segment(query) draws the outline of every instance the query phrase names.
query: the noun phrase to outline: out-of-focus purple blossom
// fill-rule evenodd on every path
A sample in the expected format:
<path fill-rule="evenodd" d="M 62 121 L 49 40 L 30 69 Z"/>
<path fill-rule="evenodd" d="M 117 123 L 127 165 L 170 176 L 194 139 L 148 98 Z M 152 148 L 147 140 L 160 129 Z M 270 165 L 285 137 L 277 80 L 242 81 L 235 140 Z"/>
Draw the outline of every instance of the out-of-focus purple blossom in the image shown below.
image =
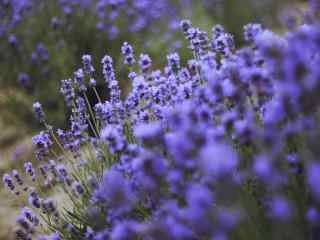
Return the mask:
<path fill-rule="evenodd" d="M 161 123 L 156 122 L 155 123 L 147 124 L 140 125 L 136 127 L 134 131 L 135 135 L 138 139 L 142 141 L 142 143 L 146 145 L 147 146 L 161 146 L 163 143 L 163 138 L 164 136 L 162 128 L 160 124 Z"/>
<path fill-rule="evenodd" d="M 131 210 L 135 201 L 135 197 L 133 192 L 127 179 L 124 178 L 120 173 L 115 170 L 110 170 L 105 172 L 103 177 L 103 181 L 93 195 L 93 200 L 97 203 L 108 206 L 112 210 L 112 214 L 119 215 Z"/>
<path fill-rule="evenodd" d="M 35 102 L 33 105 L 33 109 L 37 119 L 38 119 L 40 123 L 44 123 L 45 121 L 45 115 L 43 111 L 42 106 L 39 102 Z"/>
<path fill-rule="evenodd" d="M 308 210 L 306 214 L 306 219 L 312 224 L 316 224 L 319 220 L 320 217 L 319 212 L 315 207 L 313 207 L 309 209 Z"/>
<path fill-rule="evenodd" d="M 315 162 L 311 162 L 307 167 L 307 182 L 310 188 L 312 194 L 317 200 L 318 202 L 320 199 L 320 190 L 318 186 L 318 182 L 320 181 L 320 164 Z"/>
<path fill-rule="evenodd" d="M 75 93 L 73 85 L 71 79 L 67 79 L 65 80 L 61 80 L 61 83 L 60 92 L 64 97 L 65 101 L 67 105 L 67 106 L 71 106 L 73 102 L 75 97 Z"/>
<path fill-rule="evenodd" d="M 74 211 L 59 213 L 60 207 L 50 198 L 43 198 L 31 187 L 25 188 L 25 181 L 17 170 L 3 176 L 4 185 L 11 191 L 19 195 L 21 189 L 27 189 L 29 204 L 62 225 L 62 236 L 65 230 L 72 238 L 105 239 L 165 239 L 192 240 L 200 238 L 209 239 L 228 239 L 241 228 L 252 227 L 251 211 L 263 215 L 263 224 L 274 221 L 290 226 L 298 221 L 308 222 L 314 232 L 318 226 L 318 214 L 320 167 L 316 161 L 319 151 L 317 146 L 318 132 L 318 114 L 320 81 L 319 60 L 319 41 L 320 31 L 313 25 L 302 26 L 286 35 L 280 36 L 255 24 L 245 26 L 245 38 L 252 46 L 236 50 L 232 36 L 220 26 L 213 27 L 213 38 L 209 40 L 208 34 L 192 26 L 190 21 L 181 21 L 181 27 L 194 55 L 184 67 L 177 54 L 167 55 L 168 63 L 163 70 L 151 70 L 151 59 L 143 53 L 139 59 L 140 73 L 130 72 L 129 77 L 132 81 L 132 89 L 124 101 L 120 96 L 120 88 L 115 76 L 112 58 L 107 55 L 102 59 L 103 77 L 110 91 L 108 99 L 95 105 L 92 120 L 88 115 L 90 109 L 72 86 L 84 91 L 84 79 L 93 79 L 93 68 L 90 57 L 85 55 L 78 81 L 64 80 L 61 90 L 68 104 L 73 103 L 69 129 L 50 132 L 64 152 L 72 152 L 64 156 L 72 161 L 53 160 L 50 155 L 52 144 L 51 136 L 43 132 L 33 138 L 38 159 L 45 160 L 38 167 L 36 173 L 30 161 L 25 164 L 25 171 L 33 180 L 36 174 L 43 180 L 40 184 L 46 188 L 61 183 L 75 203 Z M 126 0 L 98 1 L 99 18 L 114 22 L 118 17 L 117 10 L 126 6 Z M 19 217 L 20 238 L 27 236 L 33 227 L 31 213 Z M 149 6 L 149 1 L 132 1 L 134 8 L 142 10 Z M 132 47 L 125 43 L 122 52 L 125 58 L 133 55 Z M 143 27 L 149 18 L 142 16 L 135 21 L 136 28 Z M 88 124 L 95 120 L 96 136 L 91 138 Z M 64 1 L 68 14 L 72 14 L 74 5 Z M 114 8 L 111 15 L 105 13 L 106 7 Z M 269 224 L 271 235 L 276 224 Z M 77 224 L 70 222 L 71 217 Z"/>
<path fill-rule="evenodd" d="M 201 155 L 200 167 L 205 174 L 212 177 L 217 178 L 223 176 L 227 174 L 231 174 L 235 171 L 238 164 L 238 157 L 236 153 L 231 147 L 226 144 L 210 143 L 202 150 Z"/>
<path fill-rule="evenodd" d="M 244 26 L 244 37 L 245 41 L 252 42 L 254 41 L 255 37 L 263 31 L 262 26 L 259 24 L 253 24 L 251 23 Z"/>
<path fill-rule="evenodd" d="M 46 155 L 48 154 L 50 149 L 53 144 L 53 143 L 48 134 L 44 132 L 41 132 L 41 133 L 37 135 L 32 138 L 32 142 L 36 149 L 36 156 L 38 160 L 43 160 Z"/>
<path fill-rule="evenodd" d="M 83 92 L 87 90 L 85 82 L 85 77 L 83 69 L 78 69 L 78 70 L 74 72 L 74 81 L 75 85 L 79 88 L 79 90 Z"/>
<path fill-rule="evenodd" d="M 16 36 L 14 35 L 10 35 L 8 39 L 8 41 L 12 46 L 16 46 L 18 42 Z"/>
<path fill-rule="evenodd" d="M 289 221 L 290 219 L 293 215 L 293 209 L 291 208 L 289 203 L 285 198 L 281 197 L 277 197 L 271 201 L 270 204 L 270 216 L 278 220 L 283 221 Z"/>
<path fill-rule="evenodd" d="M 31 81 L 29 75 L 26 73 L 20 73 L 18 76 L 18 81 L 21 85 L 22 84 L 23 87 L 30 87 L 31 83 Z"/>
<path fill-rule="evenodd" d="M 106 127 L 102 129 L 101 134 L 101 139 L 103 139 L 106 143 L 110 152 L 113 154 L 115 154 L 119 153 L 124 150 L 127 144 L 127 143 L 123 136 L 122 135 L 121 130 L 116 128 L 116 126 L 108 125 Z"/>

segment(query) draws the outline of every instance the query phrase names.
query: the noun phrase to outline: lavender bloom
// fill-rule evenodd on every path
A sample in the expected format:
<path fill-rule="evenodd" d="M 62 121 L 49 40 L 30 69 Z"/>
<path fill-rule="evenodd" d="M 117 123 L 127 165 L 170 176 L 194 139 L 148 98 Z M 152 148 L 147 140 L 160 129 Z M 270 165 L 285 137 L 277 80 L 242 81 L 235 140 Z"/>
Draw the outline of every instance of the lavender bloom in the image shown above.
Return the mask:
<path fill-rule="evenodd" d="M 133 49 L 131 45 L 126 42 L 125 41 L 121 48 L 121 51 L 124 58 L 124 64 L 128 65 L 129 66 L 133 66 L 134 62 L 135 64 L 135 59 L 133 53 Z"/>
<path fill-rule="evenodd" d="M 151 58 L 146 54 L 141 54 L 140 57 L 139 62 L 140 68 L 143 74 L 144 73 L 145 73 L 150 69 L 152 62 Z"/>
<path fill-rule="evenodd" d="M 22 186 L 23 188 L 23 190 L 25 191 L 29 190 L 28 189 L 27 185 L 26 187 L 23 187 L 24 183 L 24 182 L 19 173 L 15 168 L 12 172 L 12 176 L 13 176 L 15 180 L 21 188 Z"/>
<path fill-rule="evenodd" d="M 49 57 L 48 54 L 48 52 L 43 43 L 38 43 L 36 49 L 36 54 L 40 57 L 42 61 L 47 61 Z"/>
<path fill-rule="evenodd" d="M 110 83 L 115 80 L 115 75 L 113 67 L 113 61 L 111 57 L 107 55 L 105 55 L 102 60 L 101 63 L 102 63 L 103 73 L 104 79 L 107 84 L 111 84 Z"/>
<path fill-rule="evenodd" d="M 212 45 L 213 51 L 221 54 L 227 57 L 231 55 L 235 48 L 233 37 L 232 35 L 227 33 L 223 33 L 213 41 Z"/>
<path fill-rule="evenodd" d="M 61 83 L 60 93 L 64 96 L 65 101 L 67 105 L 67 106 L 71 106 L 73 101 L 75 97 L 75 92 L 72 84 L 72 80 L 70 79 L 66 79 L 68 80 L 62 80 Z"/>
<path fill-rule="evenodd" d="M 171 53 L 173 54 L 169 54 L 167 57 L 169 67 L 175 72 L 179 70 L 180 68 L 180 58 L 178 54 L 176 53 Z"/>
<path fill-rule="evenodd" d="M 131 221 L 124 221 L 126 222 L 121 222 L 117 224 L 116 225 L 111 233 L 111 238 L 115 240 L 119 240 L 124 239 L 131 237 L 136 237 L 138 236 L 137 231 L 138 233 L 138 223 Z"/>
<path fill-rule="evenodd" d="M 267 181 L 273 178 L 274 171 L 273 173 L 273 168 L 271 159 L 270 159 L 265 156 L 258 156 L 256 159 L 256 161 L 253 167 L 254 172 L 258 178 L 266 182 L 269 182 Z"/>
<path fill-rule="evenodd" d="M 39 220 L 36 214 L 30 209 L 26 207 L 25 206 L 22 210 L 22 216 L 24 216 L 31 224 L 32 222 L 32 225 L 36 227 L 37 226 L 39 225 Z"/>
<path fill-rule="evenodd" d="M 225 32 L 223 26 L 222 26 L 218 24 L 219 25 L 215 25 L 212 29 L 213 39 L 217 39 Z"/>
<path fill-rule="evenodd" d="M 121 93 L 118 83 L 116 80 L 114 80 L 109 83 L 110 93 L 110 102 L 115 105 L 115 104 L 119 104 L 120 101 Z"/>
<path fill-rule="evenodd" d="M 191 21 L 189 20 L 183 20 L 180 22 L 180 26 L 182 30 L 186 37 L 188 35 L 188 31 L 192 26 Z"/>
<path fill-rule="evenodd" d="M 31 238 L 30 234 L 27 233 L 21 229 L 19 229 L 15 231 L 15 236 L 16 234 L 17 239 L 26 240 L 31 240 Z"/>
<path fill-rule="evenodd" d="M 146 192 L 154 193 L 155 189 L 157 189 L 158 188 L 161 181 L 161 177 L 165 176 L 167 168 L 167 165 L 165 161 L 161 156 L 157 156 L 157 155 L 151 152 L 146 151 L 142 153 L 141 153 L 139 157 L 135 158 L 133 163 L 132 164 L 133 169 L 136 174 L 136 177 L 139 183 Z"/>
<path fill-rule="evenodd" d="M 42 105 L 38 102 L 36 102 L 33 104 L 33 108 L 36 115 L 36 117 L 39 121 L 40 123 L 44 123 L 45 121 L 45 115 L 42 109 Z"/>
<path fill-rule="evenodd" d="M 62 164 L 60 164 L 56 166 L 56 169 L 59 175 L 64 178 L 68 176 L 68 173 L 66 167 Z"/>
<path fill-rule="evenodd" d="M 52 17 L 51 20 L 51 26 L 55 29 L 57 29 L 61 23 L 59 19 L 57 18 L 59 17 Z"/>
<path fill-rule="evenodd" d="M 10 35 L 8 39 L 8 41 L 12 46 L 16 46 L 17 44 L 17 39 L 15 35 Z"/>
<path fill-rule="evenodd" d="M 50 138 L 49 135 L 43 132 L 39 132 L 41 133 L 37 135 L 32 138 L 32 142 L 33 144 L 36 148 L 36 156 L 38 160 L 43 160 L 46 155 L 48 154 L 50 149 L 53 144 L 53 143 Z"/>
<path fill-rule="evenodd" d="M 12 177 L 8 174 L 4 174 L 3 177 L 3 182 L 8 189 L 12 192 L 14 191 L 16 187 L 15 186 L 13 182 L 13 181 Z M 19 192 L 16 192 L 16 194 L 19 194 Z"/>
<path fill-rule="evenodd" d="M 320 216 L 318 210 L 315 208 L 314 207 L 310 208 L 307 212 L 306 217 L 308 221 L 312 224 L 316 224 L 318 221 Z"/>
<path fill-rule="evenodd" d="M 82 185 L 80 185 L 82 184 L 76 181 L 75 180 L 72 184 L 72 188 L 76 194 L 81 195 L 85 194 L 84 193 L 84 189 Z"/>
<path fill-rule="evenodd" d="M 313 162 L 314 163 L 310 163 L 307 168 L 307 181 L 309 185 L 311 192 L 315 198 L 319 201 L 320 199 L 320 191 L 318 187 L 318 183 L 320 179 L 320 164 Z"/>
<path fill-rule="evenodd" d="M 110 90 L 111 99 L 111 103 L 114 104 L 118 103 L 120 100 L 120 91 L 117 80 L 116 79 L 113 67 L 113 61 L 111 57 L 107 55 L 105 55 L 102 60 L 101 63 L 102 61 L 103 74 L 105 82 L 107 83 Z"/>
<path fill-rule="evenodd" d="M 85 73 L 90 77 L 93 77 L 94 71 L 95 71 L 93 66 L 92 64 L 92 60 L 91 55 L 83 55 L 82 57 L 82 61 Z"/>
<path fill-rule="evenodd" d="M 85 237 L 90 240 L 92 240 L 94 236 L 94 231 L 89 227 L 88 226 L 85 233 Z"/>
<path fill-rule="evenodd" d="M 208 145 L 208 146 L 203 149 L 201 154 L 202 158 L 200 164 L 201 169 L 209 176 L 215 177 L 220 177 L 225 175 L 226 174 L 231 174 L 235 171 L 238 164 L 238 159 L 237 155 L 231 147 L 225 144 L 213 143 L 209 144 Z"/>
<path fill-rule="evenodd" d="M 128 181 L 118 172 L 114 170 L 104 172 L 103 181 L 93 195 L 93 198 L 96 203 L 102 204 L 108 206 L 112 209 L 112 214 L 115 214 L 117 216 L 129 211 L 132 207 L 135 201 L 135 198 Z"/>
<path fill-rule="evenodd" d="M 213 196 L 210 190 L 205 187 L 201 185 L 194 185 L 190 186 L 187 192 L 187 200 L 189 207 L 196 207 L 203 210 L 205 209 L 206 211 L 213 207 L 214 205 L 214 201 Z"/>
<path fill-rule="evenodd" d="M 316 13 L 318 12 L 320 8 L 320 4 L 319 0 L 309 0 L 310 7 L 311 11 L 314 11 L 312 12 Z"/>
<path fill-rule="evenodd" d="M 202 32 L 202 30 L 199 34 L 198 39 L 199 37 L 199 42 L 201 51 L 200 53 L 202 54 L 207 52 L 208 51 L 210 47 L 208 34 L 206 32 Z"/>
<path fill-rule="evenodd" d="M 29 204 L 33 207 L 37 209 L 40 209 L 41 205 L 41 201 L 42 201 L 38 196 L 38 195 L 35 191 L 34 189 L 31 189 L 28 200 Z"/>
<path fill-rule="evenodd" d="M 30 87 L 31 84 L 30 77 L 27 73 L 20 73 L 18 76 L 18 81 L 21 85 L 22 84 L 23 87 Z"/>
<path fill-rule="evenodd" d="M 51 240 L 61 240 L 61 238 L 58 233 L 55 233 L 51 234 Z"/>
<path fill-rule="evenodd" d="M 109 125 L 102 129 L 101 134 L 101 138 L 105 141 L 107 145 L 109 150 L 113 155 L 119 153 L 124 150 L 127 144 L 126 140 L 123 137 L 121 131 L 120 133 L 120 129 L 117 129 L 115 126 Z"/>
<path fill-rule="evenodd" d="M 22 229 L 27 233 L 32 233 L 34 231 L 34 227 L 28 220 L 25 216 L 18 216 L 16 219 L 16 221 L 21 228 Z"/>
<path fill-rule="evenodd" d="M 95 79 L 91 78 L 89 81 L 89 85 L 92 87 L 96 87 L 97 84 Z"/>
<path fill-rule="evenodd" d="M 271 212 L 271 216 L 278 220 L 283 221 L 287 221 L 291 219 L 289 218 L 293 215 L 292 210 L 287 200 L 281 197 L 276 197 L 270 204 Z"/>
<path fill-rule="evenodd" d="M 262 31 L 262 26 L 259 24 L 252 24 L 252 23 L 244 26 L 244 37 L 245 41 L 249 42 L 253 42 L 257 35 L 261 33 L 263 30 Z"/>
<path fill-rule="evenodd" d="M 87 90 L 86 86 L 84 80 L 85 82 L 84 76 L 85 78 L 83 69 L 78 69 L 78 70 L 74 72 L 74 80 L 75 84 L 79 89 L 79 90 L 83 92 Z"/>
<path fill-rule="evenodd" d="M 164 138 L 163 140 L 164 135 L 160 123 L 154 122 L 156 123 L 146 124 L 140 125 L 135 128 L 134 132 L 136 137 L 141 140 L 144 145 L 149 146 L 161 146 L 163 143 Z"/>
<path fill-rule="evenodd" d="M 30 176 L 33 182 L 36 180 L 36 175 L 35 171 L 31 162 L 25 162 L 24 165 L 25 173 Z"/>
<path fill-rule="evenodd" d="M 49 215 L 56 215 L 58 214 L 57 210 L 58 211 L 53 200 L 54 199 L 49 198 L 48 199 L 44 199 L 41 203 L 41 210 L 45 213 Z"/>

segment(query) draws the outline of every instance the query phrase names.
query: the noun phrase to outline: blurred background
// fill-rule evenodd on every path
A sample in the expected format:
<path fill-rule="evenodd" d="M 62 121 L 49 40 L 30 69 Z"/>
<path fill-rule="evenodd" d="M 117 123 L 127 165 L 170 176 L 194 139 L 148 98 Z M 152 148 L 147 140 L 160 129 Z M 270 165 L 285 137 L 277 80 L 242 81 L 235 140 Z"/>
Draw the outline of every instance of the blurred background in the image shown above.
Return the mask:
<path fill-rule="evenodd" d="M 41 101 L 50 123 L 58 127 L 63 127 L 66 122 L 66 115 L 67 111 L 63 101 L 59 94 L 59 88 L 60 80 L 73 77 L 73 72 L 81 66 L 81 55 L 86 54 L 92 54 L 95 65 L 99 91 L 103 91 L 105 87 L 99 78 L 100 60 L 105 54 L 112 56 L 117 70 L 118 79 L 124 91 L 130 83 L 121 64 L 121 46 L 125 40 L 133 45 L 136 54 L 147 53 L 152 57 L 154 66 L 163 64 L 167 53 L 177 51 L 183 59 L 188 59 L 190 53 L 186 51 L 184 39 L 179 27 L 179 20 L 186 18 L 192 20 L 193 24 L 210 33 L 213 25 L 220 24 L 224 26 L 226 30 L 234 35 L 237 47 L 243 45 L 242 34 L 243 25 L 252 22 L 261 22 L 265 26 L 281 33 L 283 29 L 295 23 L 295 16 L 299 15 L 307 2 L 300 0 L 160 0 L 156 1 L 138 0 L 0 0 L 0 176 L 8 169 L 19 168 L 24 160 L 32 161 L 33 157 L 31 146 L 31 136 L 41 128 L 33 116 L 31 104 L 35 101 Z M 13 199 L 0 184 L 0 239 L 11 239 L 12 224 L 16 215 L 15 209 L 23 204 Z"/>

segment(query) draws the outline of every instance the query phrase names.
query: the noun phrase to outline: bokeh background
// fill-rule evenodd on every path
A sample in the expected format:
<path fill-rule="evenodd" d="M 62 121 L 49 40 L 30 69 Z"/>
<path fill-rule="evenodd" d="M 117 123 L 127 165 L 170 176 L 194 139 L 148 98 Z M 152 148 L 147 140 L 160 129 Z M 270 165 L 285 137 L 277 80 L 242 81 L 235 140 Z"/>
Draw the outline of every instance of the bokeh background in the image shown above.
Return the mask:
<path fill-rule="evenodd" d="M 121 67 L 121 53 L 120 49 L 123 42 L 127 41 L 134 46 L 135 53 L 149 53 L 155 66 L 163 64 L 166 54 L 173 51 L 179 52 L 183 59 L 188 57 L 183 50 L 185 46 L 182 35 L 179 30 L 179 20 L 186 18 L 192 20 L 193 24 L 209 32 L 214 24 L 222 24 L 227 31 L 232 33 L 238 46 L 242 46 L 242 30 L 244 25 L 250 22 L 261 22 L 265 26 L 279 32 L 295 23 L 296 19 L 307 2 L 300 0 L 164 0 L 160 1 L 134 0 L 52 0 L 48 1 L 38 0 L 0 0 L 0 176 L 8 169 L 20 167 L 23 161 L 33 159 L 31 144 L 31 136 L 41 128 L 33 116 L 32 109 L 32 103 L 37 100 L 42 103 L 51 124 L 62 127 L 65 123 L 67 112 L 63 101 L 59 94 L 59 86 L 60 80 L 72 77 L 74 72 L 81 64 L 81 56 L 87 53 L 92 55 L 98 72 L 100 65 L 100 60 L 106 53 L 113 57 L 118 70 L 119 79 L 124 93 L 130 82 L 125 72 Z M 0 239 L 10 239 L 17 208 L 23 204 L 13 199 L 0 185 Z M 104 90 L 103 82 L 98 80 L 98 90 Z"/>

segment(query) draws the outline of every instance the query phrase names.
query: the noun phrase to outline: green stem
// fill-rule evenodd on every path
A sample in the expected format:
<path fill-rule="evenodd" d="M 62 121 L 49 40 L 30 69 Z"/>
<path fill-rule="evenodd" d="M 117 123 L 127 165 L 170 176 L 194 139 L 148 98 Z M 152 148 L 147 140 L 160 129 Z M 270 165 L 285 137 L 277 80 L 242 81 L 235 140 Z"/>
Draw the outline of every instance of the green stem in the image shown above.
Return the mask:
<path fill-rule="evenodd" d="M 97 126 L 96 118 L 95 117 L 92 110 L 90 103 L 86 94 L 87 93 L 83 93 L 83 95 L 87 104 L 87 106 L 89 110 L 89 112 L 94 124 L 91 123 L 91 124 L 93 128 L 93 124 L 95 127 L 96 128 L 92 130 L 95 132 L 96 137 L 99 137 L 99 133 L 98 135 L 99 130 Z M 89 121 L 91 121 L 90 119 Z"/>
<path fill-rule="evenodd" d="M 62 145 L 55 135 L 52 128 L 46 123 L 44 123 L 44 124 L 46 128 L 49 132 L 56 143 L 59 147 L 64 154 L 65 152 L 65 151 Z"/>
<path fill-rule="evenodd" d="M 93 87 L 94 92 L 100 104 L 101 103 L 102 103 L 101 99 L 96 89 L 96 87 Z"/>

